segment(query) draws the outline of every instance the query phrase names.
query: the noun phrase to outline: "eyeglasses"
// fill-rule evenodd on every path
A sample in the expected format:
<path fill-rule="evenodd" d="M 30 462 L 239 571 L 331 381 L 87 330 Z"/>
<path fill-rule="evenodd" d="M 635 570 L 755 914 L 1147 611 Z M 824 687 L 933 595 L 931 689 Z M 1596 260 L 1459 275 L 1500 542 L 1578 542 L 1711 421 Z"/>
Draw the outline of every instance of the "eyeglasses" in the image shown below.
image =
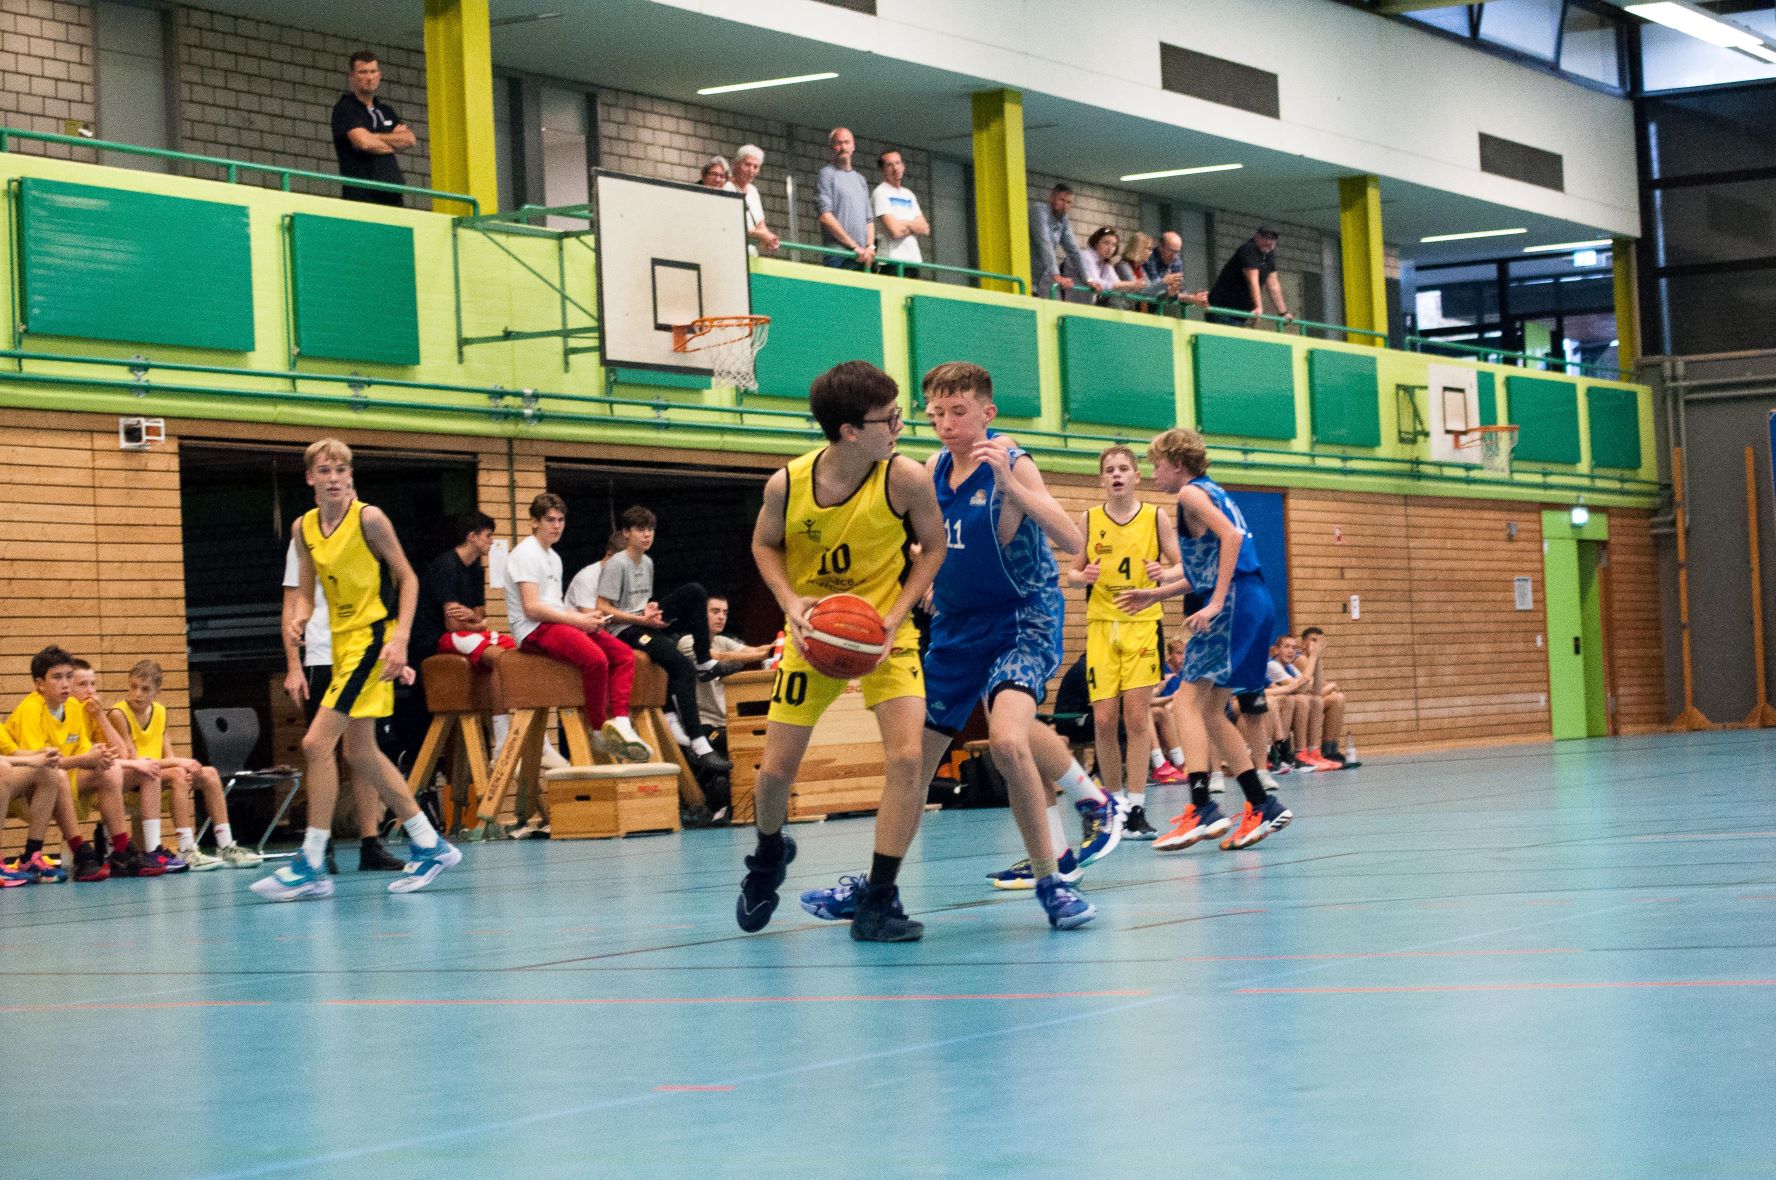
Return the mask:
<path fill-rule="evenodd" d="M 902 411 L 897 408 L 892 414 L 886 417 L 874 418 L 866 417 L 860 421 L 863 425 L 874 424 L 888 424 L 893 431 L 901 428 L 904 420 Z"/>

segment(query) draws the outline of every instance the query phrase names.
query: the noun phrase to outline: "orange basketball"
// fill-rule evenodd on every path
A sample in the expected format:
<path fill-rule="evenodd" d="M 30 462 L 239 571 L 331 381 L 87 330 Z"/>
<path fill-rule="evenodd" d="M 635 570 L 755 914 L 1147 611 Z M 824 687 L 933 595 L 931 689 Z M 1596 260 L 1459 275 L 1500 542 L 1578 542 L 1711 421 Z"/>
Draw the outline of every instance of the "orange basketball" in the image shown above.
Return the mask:
<path fill-rule="evenodd" d="M 869 602 L 853 594 L 835 594 L 822 599 L 809 613 L 810 628 L 803 646 L 804 655 L 816 670 L 832 678 L 847 680 L 863 675 L 874 667 L 882 654 L 887 639 L 882 617 Z"/>

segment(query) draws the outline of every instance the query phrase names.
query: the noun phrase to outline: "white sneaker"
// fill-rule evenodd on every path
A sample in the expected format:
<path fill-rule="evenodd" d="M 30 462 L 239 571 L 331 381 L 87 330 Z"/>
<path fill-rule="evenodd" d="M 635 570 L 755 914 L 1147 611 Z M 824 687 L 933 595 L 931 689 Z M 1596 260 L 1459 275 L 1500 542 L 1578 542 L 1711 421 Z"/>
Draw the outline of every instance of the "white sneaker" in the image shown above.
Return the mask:
<path fill-rule="evenodd" d="M 544 826 L 538 817 L 533 816 L 524 823 L 507 830 L 507 835 L 514 840 L 528 839 L 542 830 Z"/>
<path fill-rule="evenodd" d="M 1211 773 L 1209 788 L 1210 794 L 1221 794 L 1225 792 L 1225 773 L 1220 770 L 1216 770 Z"/>
<path fill-rule="evenodd" d="M 263 858 L 258 852 L 236 843 L 222 847 L 217 851 L 220 859 L 229 869 L 242 869 L 256 867 L 263 863 Z"/>
<path fill-rule="evenodd" d="M 629 716 L 609 718 L 600 731 L 605 737 L 613 756 L 634 763 L 652 762 L 656 754 L 635 730 Z"/>
<path fill-rule="evenodd" d="M 185 861 L 190 871 L 195 873 L 209 871 L 225 867 L 221 857 L 205 854 L 194 845 L 187 848 L 181 848 L 178 854 L 179 858 Z"/>
<path fill-rule="evenodd" d="M 1268 770 L 1262 769 L 1258 769 L 1258 777 L 1261 784 L 1268 792 L 1275 792 L 1279 789 L 1279 785 L 1275 777 Z"/>

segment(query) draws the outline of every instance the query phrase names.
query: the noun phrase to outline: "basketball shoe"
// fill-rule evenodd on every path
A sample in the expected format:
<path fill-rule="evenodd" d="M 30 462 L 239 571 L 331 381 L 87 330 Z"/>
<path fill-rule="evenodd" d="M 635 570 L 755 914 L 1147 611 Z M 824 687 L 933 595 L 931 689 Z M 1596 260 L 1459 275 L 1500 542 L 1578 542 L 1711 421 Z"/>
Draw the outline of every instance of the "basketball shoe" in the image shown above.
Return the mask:
<path fill-rule="evenodd" d="M 427 886 L 443 871 L 461 862 L 462 855 L 461 851 L 440 837 L 431 848 L 422 848 L 410 843 L 410 860 L 405 866 L 405 875 L 391 882 L 388 887 L 390 893 L 408 893 L 417 891 Z"/>
<path fill-rule="evenodd" d="M 1107 795 L 1101 804 L 1084 799 L 1075 805 L 1083 820 L 1082 842 L 1078 859 L 1080 867 L 1092 864 L 1109 855 L 1123 838 L 1125 820 L 1123 806 L 1114 796 Z"/>
<path fill-rule="evenodd" d="M 986 875 L 995 888 L 1005 890 L 1031 890 L 1036 884 L 1029 859 L 1025 858 L 1007 869 Z M 1058 877 L 1064 883 L 1070 884 L 1082 879 L 1083 869 L 1072 849 L 1067 849 L 1058 860 Z"/>
<path fill-rule="evenodd" d="M 800 904 L 806 913 L 823 920 L 851 920 L 857 911 L 858 905 L 868 888 L 868 874 L 842 877 L 835 887 L 806 890 L 800 896 Z M 895 893 L 894 912 L 901 916 L 905 914 Z"/>
<path fill-rule="evenodd" d="M 1233 826 L 1231 821 L 1221 810 L 1218 804 L 1211 802 L 1200 808 L 1193 805 L 1173 819 L 1174 827 L 1164 835 L 1155 840 L 1153 846 L 1155 851 L 1183 850 L 1203 840 L 1221 836 Z"/>
<path fill-rule="evenodd" d="M 852 940 L 878 942 L 907 942 L 921 940 L 923 932 L 923 924 L 906 917 L 899 898 L 897 887 L 891 887 L 886 895 L 873 893 L 866 888 L 858 893 L 850 932 Z"/>
<path fill-rule="evenodd" d="M 1036 895 L 1053 929 L 1074 929 L 1092 920 L 1097 914 L 1096 908 L 1057 874 L 1052 874 L 1035 883 Z"/>
<path fill-rule="evenodd" d="M 1167 785 L 1184 783 L 1188 781 L 1188 775 L 1168 761 L 1164 761 L 1158 768 L 1151 771 L 1149 777 L 1149 785 Z"/>
<path fill-rule="evenodd" d="M 741 929 L 750 933 L 764 929 L 769 922 L 779 902 L 778 889 L 787 877 L 787 868 L 796 856 L 796 843 L 789 835 L 782 835 L 783 849 L 781 859 L 767 862 L 755 853 L 743 858 L 747 871 L 742 881 L 740 895 L 736 903 L 736 920 Z"/>
<path fill-rule="evenodd" d="M 1221 850 L 1238 850 L 1251 847 L 1288 825 L 1292 820 L 1292 813 L 1273 795 L 1267 794 L 1262 806 L 1255 808 L 1248 802 L 1238 825 L 1220 844 Z"/>
<path fill-rule="evenodd" d="M 1140 804 L 1131 804 L 1124 822 L 1124 838 L 1137 841 L 1152 841 L 1158 834 L 1148 821 L 1144 806 Z"/>
<path fill-rule="evenodd" d="M 334 883 L 327 874 L 324 866 L 318 867 L 311 865 L 303 852 L 298 851 L 291 861 L 281 866 L 272 873 L 252 883 L 249 888 L 258 895 L 277 901 L 290 901 L 331 896 L 334 891 Z"/>

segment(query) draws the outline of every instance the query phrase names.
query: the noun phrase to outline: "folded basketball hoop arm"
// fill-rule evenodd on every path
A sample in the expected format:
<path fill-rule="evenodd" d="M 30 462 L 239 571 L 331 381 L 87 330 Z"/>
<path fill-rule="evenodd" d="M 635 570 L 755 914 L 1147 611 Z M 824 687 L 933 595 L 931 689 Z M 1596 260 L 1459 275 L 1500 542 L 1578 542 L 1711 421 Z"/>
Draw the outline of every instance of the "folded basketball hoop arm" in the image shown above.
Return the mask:
<path fill-rule="evenodd" d="M 574 355 L 599 351 L 600 321 L 596 313 L 567 292 L 566 253 L 570 241 L 591 253 L 587 238 L 595 236 L 593 207 L 587 204 L 548 207 L 527 205 L 507 212 L 455 218 L 452 227 L 452 259 L 458 362 L 463 361 L 465 349 L 476 345 L 556 338 L 561 339 L 563 372 L 568 372 Z M 463 287 L 460 240 L 464 232 L 477 234 L 557 295 L 559 327 L 531 328 L 509 325 L 494 334 L 466 335 L 464 329 Z M 549 240 L 554 244 L 555 274 L 552 279 L 501 241 L 502 236 Z M 546 216 L 584 220 L 588 223 L 584 230 L 564 230 L 530 224 L 532 220 Z M 570 308 L 584 316 L 586 323 L 573 323 Z M 591 340 L 590 344 L 576 345 L 576 340 Z"/>

